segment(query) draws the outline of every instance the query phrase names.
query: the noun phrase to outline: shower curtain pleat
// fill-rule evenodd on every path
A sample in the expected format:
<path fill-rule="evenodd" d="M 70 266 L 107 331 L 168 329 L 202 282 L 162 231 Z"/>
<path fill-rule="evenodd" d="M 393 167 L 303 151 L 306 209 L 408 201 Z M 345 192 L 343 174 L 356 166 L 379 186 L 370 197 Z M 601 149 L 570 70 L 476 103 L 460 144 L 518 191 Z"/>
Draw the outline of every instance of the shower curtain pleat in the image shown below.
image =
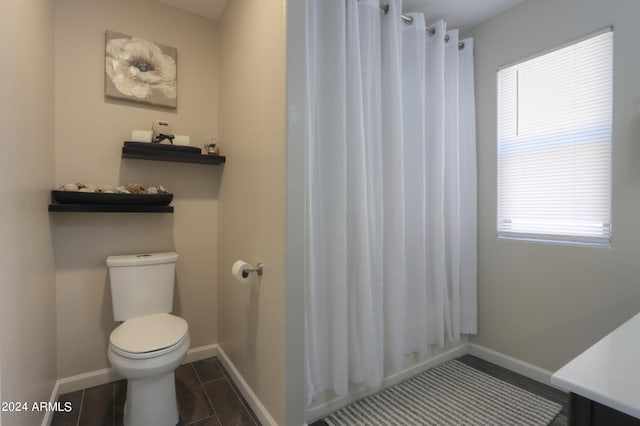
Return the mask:
<path fill-rule="evenodd" d="M 406 261 L 405 250 L 405 216 L 404 163 L 404 144 L 393 142 L 403 140 L 402 117 L 403 113 L 402 94 L 402 60 L 401 1 L 389 1 L 389 10 L 382 20 L 382 103 L 382 153 L 384 160 L 381 167 L 383 182 L 383 251 L 382 255 L 384 292 L 384 318 L 402 318 L 404 313 Z M 404 349 L 405 321 L 384 321 L 384 352 L 387 365 L 393 371 L 401 370 L 403 361 Z"/>
<path fill-rule="evenodd" d="M 459 130 L 458 125 L 459 115 L 459 67 L 458 30 L 453 30 L 446 33 L 450 40 L 445 45 L 445 80 L 444 84 L 445 92 L 444 98 L 445 126 L 444 157 L 444 215 L 446 219 L 444 224 L 445 236 L 445 259 L 449 301 L 446 305 L 451 310 L 444 315 L 448 323 L 447 330 L 447 339 L 452 340 L 458 340 L 460 336 L 460 216 L 459 203 L 460 199 L 459 140 Z"/>
<path fill-rule="evenodd" d="M 448 303 L 447 281 L 445 261 L 444 172 L 445 114 L 445 63 L 444 59 L 445 47 L 444 33 L 445 25 L 444 21 L 438 21 L 432 26 L 440 36 L 426 37 L 426 84 L 425 93 L 426 101 L 425 120 L 427 124 L 427 134 L 424 142 L 426 147 L 426 156 L 425 160 L 427 172 L 425 191 L 427 199 L 427 227 L 425 237 L 427 241 L 427 257 L 428 273 L 426 279 L 428 298 L 426 308 L 430 311 L 431 326 L 428 332 L 429 343 L 444 346 L 448 323 L 446 316 L 449 308 Z"/>
<path fill-rule="evenodd" d="M 349 304 L 348 321 L 349 347 L 348 358 L 349 374 L 339 378 L 344 382 L 375 384 L 382 380 L 382 373 L 379 368 L 382 358 L 382 310 L 380 306 L 382 286 L 381 272 L 375 270 L 373 249 L 378 250 L 380 243 L 381 178 L 375 174 L 382 161 L 379 154 L 381 142 L 380 45 L 375 40 L 380 40 L 380 28 L 379 13 L 373 5 L 373 1 L 347 0 L 347 73 L 349 77 L 347 91 L 346 187 L 331 189 L 340 197 L 344 197 L 347 205 L 346 255 L 347 265 L 343 279 L 347 284 L 347 299 Z"/>
<path fill-rule="evenodd" d="M 408 16 L 413 19 L 412 24 L 403 26 L 403 125 L 405 141 L 404 146 L 404 174 L 405 190 L 411 201 L 411 208 L 405 208 L 406 283 L 405 288 L 405 308 L 404 312 L 405 332 L 404 353 L 425 353 L 430 346 L 429 331 L 433 326 L 433 310 L 428 308 L 430 293 L 425 281 L 432 268 L 427 263 L 428 256 L 426 232 L 428 215 L 426 192 L 427 174 L 426 162 L 427 156 L 424 142 L 427 130 L 426 111 L 426 67 L 425 20 L 423 14 L 409 13 Z"/>
<path fill-rule="evenodd" d="M 449 31 L 450 43 L 444 42 L 445 21 L 435 23 L 436 36 L 426 36 L 424 15 L 410 14 L 414 20 L 409 26 L 401 22 L 402 0 L 390 0 L 388 13 L 381 13 L 378 0 L 307 0 L 307 130 L 308 149 L 307 168 L 307 249 L 308 267 L 305 326 L 307 404 L 326 390 L 344 396 L 352 383 L 379 386 L 386 373 L 402 370 L 406 353 L 427 353 L 433 344 L 441 346 L 475 330 L 475 141 L 472 54 L 457 50 L 457 31 Z M 457 68 L 471 65 L 471 73 Z"/>
<path fill-rule="evenodd" d="M 307 300 L 314 302 L 306 304 L 307 387 L 307 394 L 317 394 L 329 388 L 340 395 L 348 392 L 347 383 L 340 379 L 348 376 L 349 371 L 344 352 L 348 345 L 347 315 L 349 311 L 348 306 L 346 275 L 346 219 L 347 209 L 345 192 L 337 193 L 331 189 L 346 186 L 346 111 L 347 78 L 346 69 L 346 17 L 343 0 L 327 0 L 320 2 L 309 2 L 307 26 L 310 34 L 322 32 L 324 37 L 308 37 L 309 47 L 307 54 L 308 97 L 316 100 L 307 106 L 308 119 L 310 134 L 307 154 L 315 160 L 308 163 L 308 192 L 315 195 L 307 197 L 308 227 L 308 257 L 315 261 L 308 264 L 308 275 Z M 324 89 L 329 81 L 334 90 Z M 330 234 L 325 229 L 333 230 Z"/>
<path fill-rule="evenodd" d="M 477 328 L 477 185 L 476 136 L 474 90 L 473 39 L 467 38 L 462 40 L 464 47 L 460 52 L 459 65 L 459 86 L 461 102 L 459 104 L 459 139 L 460 143 L 459 158 L 460 180 L 460 235 L 461 247 L 460 251 L 461 325 L 461 333 L 468 334 L 477 334 Z"/>

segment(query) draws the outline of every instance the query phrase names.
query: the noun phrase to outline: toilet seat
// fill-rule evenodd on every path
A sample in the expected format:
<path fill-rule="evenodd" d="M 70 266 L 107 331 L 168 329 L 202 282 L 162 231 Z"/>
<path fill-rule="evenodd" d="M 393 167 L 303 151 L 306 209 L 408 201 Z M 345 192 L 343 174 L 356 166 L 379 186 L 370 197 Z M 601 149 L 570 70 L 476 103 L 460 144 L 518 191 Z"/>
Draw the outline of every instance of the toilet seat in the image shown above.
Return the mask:
<path fill-rule="evenodd" d="M 141 359 L 157 357 L 172 351 L 182 343 L 188 336 L 188 324 L 184 319 L 167 313 L 162 313 L 132 318 L 125 321 L 110 334 L 110 341 L 113 351 L 122 356 L 133 359 Z"/>

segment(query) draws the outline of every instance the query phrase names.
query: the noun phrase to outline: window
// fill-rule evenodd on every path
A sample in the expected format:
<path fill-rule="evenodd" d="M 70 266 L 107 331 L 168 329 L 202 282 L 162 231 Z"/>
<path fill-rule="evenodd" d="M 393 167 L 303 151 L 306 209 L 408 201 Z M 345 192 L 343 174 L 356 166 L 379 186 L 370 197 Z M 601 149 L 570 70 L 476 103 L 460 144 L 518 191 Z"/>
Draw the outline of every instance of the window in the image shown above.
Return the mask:
<path fill-rule="evenodd" d="M 611 151 L 613 31 L 607 31 L 529 60 L 498 70 L 498 210 L 497 225 L 498 237 L 531 239 L 536 240 L 609 245 L 611 232 Z"/>

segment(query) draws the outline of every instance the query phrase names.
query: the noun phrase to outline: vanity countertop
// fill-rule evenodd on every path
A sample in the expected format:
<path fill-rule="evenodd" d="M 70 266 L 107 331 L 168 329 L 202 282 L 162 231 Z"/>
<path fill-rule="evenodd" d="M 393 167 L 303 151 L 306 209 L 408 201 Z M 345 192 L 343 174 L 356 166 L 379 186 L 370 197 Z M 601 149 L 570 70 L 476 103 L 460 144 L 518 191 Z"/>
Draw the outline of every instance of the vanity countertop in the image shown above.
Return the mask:
<path fill-rule="evenodd" d="M 605 405 L 636 418 L 640 418 L 640 313 L 639 313 L 578 356 L 552 375 L 551 382 L 571 392 Z"/>

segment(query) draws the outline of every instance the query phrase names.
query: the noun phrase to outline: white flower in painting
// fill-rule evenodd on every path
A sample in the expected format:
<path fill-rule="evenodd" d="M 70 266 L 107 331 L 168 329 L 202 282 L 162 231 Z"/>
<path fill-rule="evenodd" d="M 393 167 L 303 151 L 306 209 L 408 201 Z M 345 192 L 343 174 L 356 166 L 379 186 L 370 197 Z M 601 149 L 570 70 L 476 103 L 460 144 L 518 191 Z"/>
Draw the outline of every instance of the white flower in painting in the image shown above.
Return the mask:
<path fill-rule="evenodd" d="M 176 98 L 176 63 L 172 57 L 163 53 L 156 44 L 136 38 L 127 39 L 123 38 L 108 40 L 106 47 L 106 72 L 118 91 L 126 95 L 142 99 L 149 98 L 152 90 L 159 90 L 166 97 L 172 99 Z"/>

